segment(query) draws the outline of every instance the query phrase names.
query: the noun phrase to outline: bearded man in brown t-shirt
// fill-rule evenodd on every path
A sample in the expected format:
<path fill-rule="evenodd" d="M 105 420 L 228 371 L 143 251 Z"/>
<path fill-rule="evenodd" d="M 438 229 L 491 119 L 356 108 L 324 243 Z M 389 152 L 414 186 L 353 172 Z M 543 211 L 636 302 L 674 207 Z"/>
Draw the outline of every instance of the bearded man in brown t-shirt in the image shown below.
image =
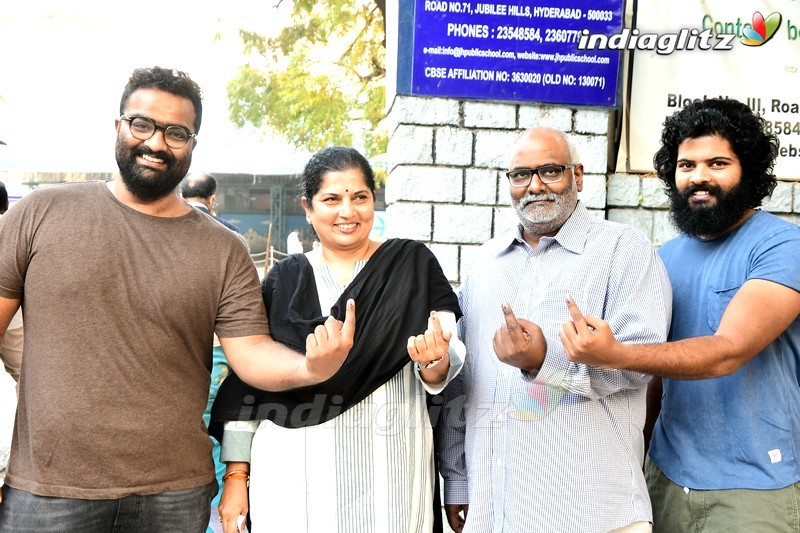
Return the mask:
<path fill-rule="evenodd" d="M 234 233 L 180 200 L 175 189 L 188 171 L 202 116 L 201 90 L 185 73 L 157 67 L 135 70 L 122 95 L 116 127 L 116 157 L 121 176 L 109 182 L 75 183 L 32 191 L 0 220 L 0 333 L 4 331 L 22 302 L 26 333 L 11 455 L 0 505 L 0 531 L 79 532 L 143 531 L 202 532 L 208 524 L 209 502 L 217 490 L 207 431 L 202 421 L 208 393 L 213 334 L 217 334 L 231 366 L 245 381 L 266 390 L 285 390 L 325 381 L 339 368 L 353 342 L 354 302 L 350 302 L 343 324 L 331 318 L 308 339 L 306 354 L 298 354 L 270 338 L 256 270 L 243 243 Z"/>

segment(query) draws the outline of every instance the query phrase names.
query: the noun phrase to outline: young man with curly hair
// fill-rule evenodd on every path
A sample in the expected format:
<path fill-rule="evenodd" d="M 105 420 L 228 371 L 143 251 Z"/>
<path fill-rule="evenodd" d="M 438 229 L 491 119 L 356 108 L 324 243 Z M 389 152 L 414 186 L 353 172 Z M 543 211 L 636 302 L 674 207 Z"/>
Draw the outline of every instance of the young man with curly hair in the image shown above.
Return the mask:
<path fill-rule="evenodd" d="M 570 303 L 573 321 L 565 324 L 561 334 L 571 360 L 598 366 L 642 371 L 663 377 L 662 386 L 651 391 L 655 404 L 648 416 L 659 414 L 650 443 L 646 472 L 654 515 L 654 531 L 666 532 L 800 531 L 800 463 L 798 459 L 800 428 L 800 319 L 800 227 L 757 209 L 777 184 L 772 170 L 778 151 L 778 138 L 765 132 L 765 121 L 742 103 L 729 99 L 713 99 L 694 103 L 667 119 L 654 163 L 670 197 L 672 219 L 683 234 L 665 244 L 659 252 L 667 268 L 673 288 L 673 315 L 669 343 L 650 345 L 621 344 L 613 339 L 604 321 L 584 315 Z"/>

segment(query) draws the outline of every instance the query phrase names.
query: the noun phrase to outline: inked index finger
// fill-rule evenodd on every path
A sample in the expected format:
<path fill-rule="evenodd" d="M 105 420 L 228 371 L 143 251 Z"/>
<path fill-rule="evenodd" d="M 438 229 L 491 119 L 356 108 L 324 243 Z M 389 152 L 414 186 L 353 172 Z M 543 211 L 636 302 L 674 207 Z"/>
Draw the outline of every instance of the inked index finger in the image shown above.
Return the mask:
<path fill-rule="evenodd" d="M 589 329 L 585 319 L 584 315 L 582 314 L 573 298 L 568 294 L 565 299 L 567 306 L 573 321 L 577 328 Z"/>
<path fill-rule="evenodd" d="M 431 311 L 428 322 L 428 329 L 430 329 L 437 335 L 443 333 L 443 329 L 440 322 L 437 311 Z"/>
<path fill-rule="evenodd" d="M 501 305 L 507 329 L 511 332 L 515 332 L 519 330 L 519 326 L 515 315 L 509 303 L 504 301 Z"/>
<path fill-rule="evenodd" d="M 340 331 L 345 338 L 352 340 L 354 336 L 355 326 L 355 303 L 353 299 L 349 299 L 346 304 L 345 319 Z"/>

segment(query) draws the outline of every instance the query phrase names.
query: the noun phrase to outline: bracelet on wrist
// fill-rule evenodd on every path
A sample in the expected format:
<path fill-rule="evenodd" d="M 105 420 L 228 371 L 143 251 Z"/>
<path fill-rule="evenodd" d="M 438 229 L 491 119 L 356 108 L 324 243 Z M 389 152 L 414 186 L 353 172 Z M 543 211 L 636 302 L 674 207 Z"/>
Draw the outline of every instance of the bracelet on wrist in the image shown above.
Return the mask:
<path fill-rule="evenodd" d="M 415 363 L 418 371 L 429 369 L 434 367 L 440 363 L 444 358 L 443 356 L 424 364 L 421 364 L 418 362 Z"/>
<path fill-rule="evenodd" d="M 222 479 L 223 483 L 230 479 L 242 480 L 248 482 L 250 478 L 249 472 L 242 470 L 235 470 L 228 472 L 224 475 Z"/>

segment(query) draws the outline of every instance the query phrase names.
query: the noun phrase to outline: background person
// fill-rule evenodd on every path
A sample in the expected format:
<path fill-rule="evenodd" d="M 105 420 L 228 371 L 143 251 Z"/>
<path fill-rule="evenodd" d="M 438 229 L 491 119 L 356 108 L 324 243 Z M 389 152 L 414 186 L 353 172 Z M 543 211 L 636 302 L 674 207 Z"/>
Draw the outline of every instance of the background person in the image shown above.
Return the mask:
<path fill-rule="evenodd" d="M 396 239 L 381 243 L 369 239 L 374 219 L 374 175 L 366 159 L 352 147 L 330 147 L 313 154 L 302 175 L 303 203 L 307 218 L 319 237 L 321 248 L 288 257 L 271 268 L 262 288 L 273 338 L 301 350 L 308 336 L 328 313 L 339 318 L 346 298 L 355 298 L 359 303 L 353 349 L 339 372 L 322 385 L 281 394 L 269 394 L 237 386 L 234 375 L 224 381 L 212 413 L 212 421 L 244 419 L 254 422 L 228 422 L 224 433 L 222 459 L 229 463 L 220 506 L 226 533 L 235 531 L 237 517 L 250 511 L 255 531 L 327 532 L 336 531 L 432 531 L 434 520 L 434 485 L 433 438 L 426 403 L 426 392 L 438 393 L 461 368 L 464 347 L 451 332 L 460 313 L 456 297 L 433 254 L 420 242 Z"/>
<path fill-rule="evenodd" d="M 300 229 L 296 228 L 291 231 L 287 237 L 287 254 L 303 253 L 303 246 L 302 242 L 300 238 Z"/>
<path fill-rule="evenodd" d="M 217 204 L 216 199 L 217 184 L 215 179 L 211 173 L 197 173 L 189 176 L 182 183 L 180 189 L 181 195 L 188 204 L 204 212 L 231 230 L 239 234 L 240 231 L 238 227 L 221 217 L 217 216 L 215 209 Z"/>

